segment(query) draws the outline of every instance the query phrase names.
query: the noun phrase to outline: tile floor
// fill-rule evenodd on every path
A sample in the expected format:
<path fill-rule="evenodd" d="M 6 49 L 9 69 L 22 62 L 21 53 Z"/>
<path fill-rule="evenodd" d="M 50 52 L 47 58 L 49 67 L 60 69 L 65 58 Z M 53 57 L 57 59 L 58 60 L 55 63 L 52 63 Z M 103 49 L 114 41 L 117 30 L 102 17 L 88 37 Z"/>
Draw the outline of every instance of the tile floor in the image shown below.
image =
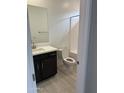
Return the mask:
<path fill-rule="evenodd" d="M 76 74 L 77 76 L 76 72 L 76 68 L 77 69 L 75 65 L 73 68 L 69 68 L 63 64 L 59 66 L 58 67 L 58 73 L 54 76 L 48 79 L 43 81 L 37 85 L 38 91 L 38 93 L 77 93 L 75 92 L 76 90 Z"/>

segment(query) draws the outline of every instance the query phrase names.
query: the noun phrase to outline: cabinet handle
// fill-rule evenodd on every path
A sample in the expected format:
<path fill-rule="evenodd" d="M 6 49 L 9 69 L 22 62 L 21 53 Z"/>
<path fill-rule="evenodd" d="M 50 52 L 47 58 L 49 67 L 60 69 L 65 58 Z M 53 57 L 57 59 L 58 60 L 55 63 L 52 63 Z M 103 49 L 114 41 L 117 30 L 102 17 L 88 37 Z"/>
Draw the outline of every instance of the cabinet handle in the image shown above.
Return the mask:
<path fill-rule="evenodd" d="M 32 75 L 33 81 L 36 81 L 35 75 L 33 73 Z"/>
<path fill-rule="evenodd" d="M 39 71 L 39 65 L 37 63 L 37 67 Z"/>
<path fill-rule="evenodd" d="M 78 66 L 79 65 L 79 61 L 77 61 Z"/>
<path fill-rule="evenodd" d="M 42 64 L 42 70 L 43 68 L 43 62 Z"/>

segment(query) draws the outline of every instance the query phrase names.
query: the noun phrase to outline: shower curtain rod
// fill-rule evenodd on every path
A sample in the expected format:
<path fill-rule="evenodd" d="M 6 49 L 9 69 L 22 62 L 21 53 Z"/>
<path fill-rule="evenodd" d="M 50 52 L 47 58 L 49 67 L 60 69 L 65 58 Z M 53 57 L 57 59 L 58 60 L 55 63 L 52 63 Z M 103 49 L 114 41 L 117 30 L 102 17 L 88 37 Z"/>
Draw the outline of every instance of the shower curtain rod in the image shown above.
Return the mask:
<path fill-rule="evenodd" d="M 70 19 L 74 17 L 77 17 L 81 15 L 74 15 L 76 16 L 71 16 Z"/>
<path fill-rule="evenodd" d="M 70 37 L 71 28 L 72 24 L 71 21 L 72 23 L 72 18 L 81 16 L 79 15 L 74 15 L 76 16 L 72 16 L 69 18 L 70 20 L 69 33 L 69 43 L 71 38 Z M 69 44 L 69 49 L 70 47 L 70 42 Z"/>
<path fill-rule="evenodd" d="M 76 16 L 71 16 L 70 19 L 70 28 L 69 28 L 71 31 L 71 24 L 72 18 L 81 16 L 79 15 L 74 15 Z"/>

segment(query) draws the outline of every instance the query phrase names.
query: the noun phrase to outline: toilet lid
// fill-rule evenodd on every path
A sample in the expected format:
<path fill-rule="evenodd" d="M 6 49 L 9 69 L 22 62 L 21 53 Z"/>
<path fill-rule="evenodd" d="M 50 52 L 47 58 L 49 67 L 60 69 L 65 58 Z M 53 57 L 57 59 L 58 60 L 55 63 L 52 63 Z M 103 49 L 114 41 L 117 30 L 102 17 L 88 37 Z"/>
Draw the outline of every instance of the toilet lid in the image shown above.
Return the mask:
<path fill-rule="evenodd" d="M 69 63 L 76 63 L 76 60 L 70 57 L 66 57 L 64 60 Z"/>

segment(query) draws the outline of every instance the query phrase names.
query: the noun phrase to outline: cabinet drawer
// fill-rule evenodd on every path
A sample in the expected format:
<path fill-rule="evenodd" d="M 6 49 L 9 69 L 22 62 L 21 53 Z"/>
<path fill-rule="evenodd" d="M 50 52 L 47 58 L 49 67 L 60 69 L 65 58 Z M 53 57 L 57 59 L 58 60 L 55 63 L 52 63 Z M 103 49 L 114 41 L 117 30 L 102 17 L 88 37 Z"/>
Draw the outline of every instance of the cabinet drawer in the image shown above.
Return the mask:
<path fill-rule="evenodd" d="M 38 60 L 41 59 L 39 60 L 43 59 L 47 59 L 48 58 L 48 54 L 46 53 L 47 54 L 42 54 L 33 56 L 34 61 L 35 60 Z"/>
<path fill-rule="evenodd" d="M 34 61 L 35 60 L 37 60 L 41 59 L 41 55 L 37 55 L 33 56 Z"/>
<path fill-rule="evenodd" d="M 47 53 L 45 54 L 41 54 L 41 59 L 48 59 L 48 54 Z"/>
<path fill-rule="evenodd" d="M 56 56 L 56 52 L 50 52 L 48 55 L 49 57 L 54 56 Z"/>

